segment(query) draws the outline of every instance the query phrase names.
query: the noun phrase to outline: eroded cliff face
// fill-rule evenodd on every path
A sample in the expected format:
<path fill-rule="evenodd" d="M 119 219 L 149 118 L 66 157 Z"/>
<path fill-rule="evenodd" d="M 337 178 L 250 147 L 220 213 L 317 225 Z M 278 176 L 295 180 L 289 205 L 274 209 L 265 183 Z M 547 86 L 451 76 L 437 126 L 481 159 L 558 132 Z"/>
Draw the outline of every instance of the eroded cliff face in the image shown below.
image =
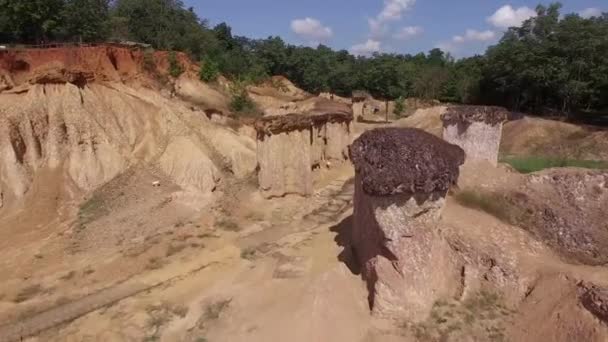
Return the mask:
<path fill-rule="evenodd" d="M 4 52 L 0 56 L 0 74 L 5 85 L 0 88 L 0 186 L 4 207 L 21 199 L 28 191 L 34 179 L 41 170 L 60 170 L 66 187 L 79 191 L 88 192 L 107 182 L 131 166 L 142 164 L 157 166 L 179 185 L 190 190 L 205 193 L 213 191 L 220 180 L 227 175 L 243 177 L 254 171 L 256 163 L 254 140 L 229 129 L 211 123 L 202 110 L 194 109 L 190 104 L 158 90 L 161 85 L 152 73 L 163 76 L 168 68 L 166 53 L 154 53 L 153 57 L 155 71 L 151 72 L 146 68 L 143 51 L 112 47 L 34 50 Z M 182 84 L 200 82 L 188 74 L 195 68 L 182 54 L 177 57 L 187 71 L 180 79 Z"/>
<path fill-rule="evenodd" d="M 114 46 L 97 46 L 95 47 L 84 47 L 37 49 L 9 50 L 0 52 L 0 84 L 5 84 L 5 91 L 20 86 L 30 84 L 74 82 L 82 86 L 88 82 L 99 82 L 106 81 L 127 83 L 136 82 L 151 85 L 155 76 L 167 75 L 169 67 L 168 53 L 160 51 L 147 53 L 140 49 L 132 49 Z M 197 66 L 191 62 L 184 53 L 176 53 L 177 60 L 187 72 L 193 72 L 197 70 Z"/>

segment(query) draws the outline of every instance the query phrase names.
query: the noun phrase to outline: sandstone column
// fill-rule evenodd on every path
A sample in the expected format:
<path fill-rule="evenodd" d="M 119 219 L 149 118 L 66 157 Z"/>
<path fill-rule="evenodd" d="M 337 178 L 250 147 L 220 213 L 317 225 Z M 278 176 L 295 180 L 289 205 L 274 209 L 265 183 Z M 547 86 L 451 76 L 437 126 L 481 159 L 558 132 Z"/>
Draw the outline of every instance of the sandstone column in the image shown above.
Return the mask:
<path fill-rule="evenodd" d="M 443 137 L 446 141 L 459 146 L 464 149 L 467 160 L 486 160 L 495 166 L 498 164 L 498 157 L 502 133 L 503 124 L 507 119 L 507 110 L 501 107 L 481 106 L 456 106 L 448 108 L 446 113 L 441 116 L 444 128 L 443 133 Z"/>
<path fill-rule="evenodd" d="M 328 160 L 332 160 L 343 161 L 348 159 L 348 147 L 350 143 L 350 128 L 348 123 L 341 123 L 327 123 L 326 128 L 326 144 L 325 155 Z"/>
<path fill-rule="evenodd" d="M 406 128 L 381 128 L 366 132 L 357 139 L 350 148 L 350 155 L 356 171 L 352 248 L 362 267 L 362 274 L 368 285 L 370 306 L 375 314 L 382 317 L 406 319 L 412 321 L 424 320 L 436 300 L 456 295 L 460 287 L 460 268 L 458 260 L 449 246 L 437 230 L 437 225 L 448 189 L 459 177 L 459 167 L 464 161 L 464 150 L 421 130 Z"/>
<path fill-rule="evenodd" d="M 259 188 L 263 196 L 267 198 L 284 196 L 288 194 L 295 194 L 305 196 L 311 195 L 313 191 L 312 169 L 311 164 L 313 160 L 312 153 L 312 129 L 310 117 L 294 114 L 266 117 L 257 121 L 255 125 L 257 133 L 257 144 L 258 176 Z"/>

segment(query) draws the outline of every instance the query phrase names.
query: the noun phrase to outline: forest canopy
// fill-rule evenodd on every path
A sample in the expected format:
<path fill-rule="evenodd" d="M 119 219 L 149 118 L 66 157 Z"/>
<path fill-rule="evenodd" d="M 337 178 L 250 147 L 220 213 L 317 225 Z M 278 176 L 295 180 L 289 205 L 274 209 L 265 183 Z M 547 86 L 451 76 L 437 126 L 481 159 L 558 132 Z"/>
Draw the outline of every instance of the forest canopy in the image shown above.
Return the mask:
<path fill-rule="evenodd" d="M 599 17 L 583 18 L 576 14 L 561 15 L 561 4 L 540 5 L 536 7 L 537 16 L 527 20 L 519 27 L 511 27 L 496 45 L 492 46 L 482 55 L 456 60 L 440 49 L 414 55 L 389 53 L 378 53 L 371 56 L 355 56 L 344 50 L 336 51 L 327 46 L 307 47 L 288 44 L 279 37 L 255 39 L 233 35 L 230 25 L 222 23 L 213 27 L 178 0 L 0 0 L 0 43 L 38 44 L 43 42 L 128 40 L 151 44 L 156 49 L 184 51 L 211 68 L 201 73 L 210 82 L 218 71 L 229 78 L 257 82 L 271 75 L 283 75 L 300 87 L 312 93 L 329 92 L 348 97 L 354 90 L 366 90 L 377 98 L 389 100 L 408 97 L 418 97 L 460 103 L 501 105 L 520 111 L 573 113 L 571 112 L 608 110 L 608 12 Z"/>

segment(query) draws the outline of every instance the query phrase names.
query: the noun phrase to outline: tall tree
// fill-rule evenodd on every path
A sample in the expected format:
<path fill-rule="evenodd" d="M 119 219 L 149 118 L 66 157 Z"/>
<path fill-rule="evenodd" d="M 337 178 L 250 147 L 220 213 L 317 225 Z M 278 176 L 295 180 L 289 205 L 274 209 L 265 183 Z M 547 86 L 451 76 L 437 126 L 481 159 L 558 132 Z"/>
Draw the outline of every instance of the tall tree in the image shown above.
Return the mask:
<path fill-rule="evenodd" d="M 75 37 L 85 41 L 98 41 L 107 38 L 109 34 L 108 22 L 109 16 L 109 0 L 66 0 L 62 15 L 63 17 L 62 34 L 65 36 Z"/>
<path fill-rule="evenodd" d="M 0 31 L 9 33 L 12 41 L 27 43 L 39 43 L 53 39 L 57 32 L 62 20 L 61 15 L 64 4 L 64 0 L 0 0 Z"/>

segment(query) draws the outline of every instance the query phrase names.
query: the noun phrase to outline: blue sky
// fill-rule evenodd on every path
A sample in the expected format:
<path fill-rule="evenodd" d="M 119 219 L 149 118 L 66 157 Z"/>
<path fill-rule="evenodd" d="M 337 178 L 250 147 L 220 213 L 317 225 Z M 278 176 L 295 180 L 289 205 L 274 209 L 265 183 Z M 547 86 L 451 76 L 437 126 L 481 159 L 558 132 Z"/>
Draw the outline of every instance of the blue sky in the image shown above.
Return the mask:
<path fill-rule="evenodd" d="M 459 58 L 483 52 L 486 47 L 496 42 L 509 25 L 517 24 L 532 14 L 539 1 L 471 0 L 318 0 L 296 1 L 262 0 L 184 0 L 187 6 L 193 6 L 200 17 L 208 19 L 212 25 L 225 21 L 233 28 L 233 34 L 256 38 L 265 38 L 272 35 L 279 35 L 289 43 L 314 46 L 320 42 L 337 49 L 346 49 L 357 54 L 367 54 L 375 51 L 409 53 L 425 52 L 435 47 L 441 47 Z M 586 17 L 608 10 L 608 0 L 562 0 L 562 13 L 578 12 Z"/>

